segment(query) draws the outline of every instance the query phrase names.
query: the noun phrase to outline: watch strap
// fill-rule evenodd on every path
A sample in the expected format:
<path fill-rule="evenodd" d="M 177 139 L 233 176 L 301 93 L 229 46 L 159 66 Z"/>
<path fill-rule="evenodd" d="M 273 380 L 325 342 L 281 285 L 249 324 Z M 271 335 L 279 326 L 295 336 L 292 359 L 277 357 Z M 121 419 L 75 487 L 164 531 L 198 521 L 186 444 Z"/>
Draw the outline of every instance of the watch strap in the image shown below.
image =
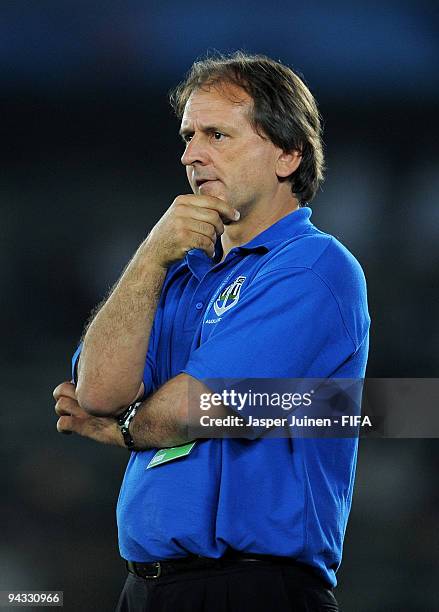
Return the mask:
<path fill-rule="evenodd" d="M 117 418 L 117 422 L 123 437 L 125 445 L 129 450 L 134 450 L 134 442 L 129 430 L 130 423 L 134 418 L 141 403 L 142 402 L 134 402 Z"/>

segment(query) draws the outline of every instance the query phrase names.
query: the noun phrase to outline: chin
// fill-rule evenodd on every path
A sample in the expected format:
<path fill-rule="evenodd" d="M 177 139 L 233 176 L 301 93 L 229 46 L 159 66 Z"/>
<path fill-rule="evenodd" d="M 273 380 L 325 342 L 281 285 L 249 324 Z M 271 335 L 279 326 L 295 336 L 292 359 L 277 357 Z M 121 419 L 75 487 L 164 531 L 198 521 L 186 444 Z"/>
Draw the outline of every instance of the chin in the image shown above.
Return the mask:
<path fill-rule="evenodd" d="M 217 186 L 218 185 L 211 185 L 207 184 L 206 186 L 202 185 L 198 190 L 199 195 L 205 195 L 215 197 L 224 201 L 226 201 L 226 196 L 223 189 L 222 188 Z"/>

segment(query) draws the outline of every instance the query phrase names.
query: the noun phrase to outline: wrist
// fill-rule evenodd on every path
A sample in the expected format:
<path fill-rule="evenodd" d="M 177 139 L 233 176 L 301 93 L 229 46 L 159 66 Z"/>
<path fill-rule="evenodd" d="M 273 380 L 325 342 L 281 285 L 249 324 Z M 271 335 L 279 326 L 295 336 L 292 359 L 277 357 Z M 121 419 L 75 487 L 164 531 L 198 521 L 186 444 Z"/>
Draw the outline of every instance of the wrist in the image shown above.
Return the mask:
<path fill-rule="evenodd" d="M 130 430 L 130 425 L 134 418 L 141 403 L 142 402 L 135 402 L 129 406 L 121 415 L 117 417 L 117 426 L 123 441 L 123 445 L 129 450 L 135 450 L 135 445 Z"/>
<path fill-rule="evenodd" d="M 139 252 L 146 267 L 149 273 L 155 273 L 157 274 L 166 273 L 168 269 L 176 260 L 169 257 L 169 250 L 163 250 L 163 244 L 158 243 L 158 237 L 155 237 L 151 232 L 140 246 Z"/>

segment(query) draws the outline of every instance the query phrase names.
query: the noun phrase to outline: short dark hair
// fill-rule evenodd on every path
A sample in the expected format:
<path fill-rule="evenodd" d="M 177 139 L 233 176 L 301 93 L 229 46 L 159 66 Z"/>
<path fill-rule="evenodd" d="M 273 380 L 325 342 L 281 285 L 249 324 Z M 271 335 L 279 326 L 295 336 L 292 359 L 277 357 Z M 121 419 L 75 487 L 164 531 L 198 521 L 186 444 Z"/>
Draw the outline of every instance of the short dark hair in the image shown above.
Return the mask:
<path fill-rule="evenodd" d="M 263 55 L 248 55 L 240 50 L 230 55 L 214 54 L 194 63 L 186 77 L 170 94 L 170 102 L 178 117 L 182 117 L 186 103 L 193 92 L 198 89 L 205 89 L 230 83 L 243 89 L 253 99 L 250 120 L 256 131 L 262 136 L 266 136 L 277 146 L 286 152 L 297 150 L 301 152 L 302 158 L 299 167 L 288 178 L 292 185 L 292 190 L 302 205 L 313 199 L 323 179 L 324 165 L 321 118 L 314 98 L 304 81 L 293 70 L 281 63 Z"/>

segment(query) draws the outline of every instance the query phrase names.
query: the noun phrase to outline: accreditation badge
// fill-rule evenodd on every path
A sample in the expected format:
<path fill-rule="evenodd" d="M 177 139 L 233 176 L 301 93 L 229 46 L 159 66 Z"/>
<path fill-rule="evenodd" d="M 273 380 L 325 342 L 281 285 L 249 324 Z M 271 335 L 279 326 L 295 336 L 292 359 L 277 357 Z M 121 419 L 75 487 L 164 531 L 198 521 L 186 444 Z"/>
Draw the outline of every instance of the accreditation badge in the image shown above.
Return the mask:
<path fill-rule="evenodd" d="M 179 446 L 161 449 L 157 451 L 148 464 L 146 469 L 150 469 L 168 462 L 187 456 L 192 450 L 196 443 L 196 440 L 187 444 Z"/>

